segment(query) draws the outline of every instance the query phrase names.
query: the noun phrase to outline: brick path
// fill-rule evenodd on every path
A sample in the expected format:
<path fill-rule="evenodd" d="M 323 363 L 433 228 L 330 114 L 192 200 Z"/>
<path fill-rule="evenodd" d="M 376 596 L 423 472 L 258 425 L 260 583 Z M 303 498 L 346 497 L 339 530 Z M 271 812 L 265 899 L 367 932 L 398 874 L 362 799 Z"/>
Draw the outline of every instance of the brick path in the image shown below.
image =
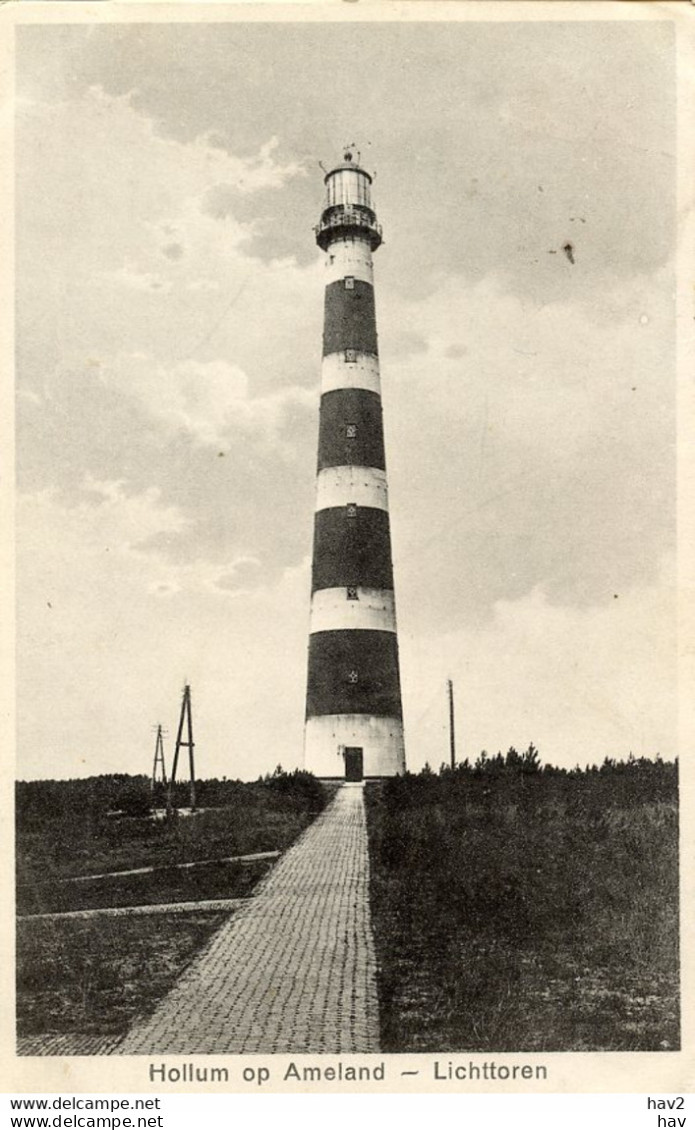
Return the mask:
<path fill-rule="evenodd" d="M 119 1035 L 103 1035 L 68 1033 L 63 1035 L 40 1035 L 21 1037 L 17 1040 L 17 1056 L 100 1056 L 114 1053 L 121 1038 Z"/>
<path fill-rule="evenodd" d="M 378 1011 L 375 974 L 376 967 L 369 911 L 369 863 L 362 787 L 345 786 L 257 888 L 257 892 L 217 933 L 148 1020 L 138 1023 L 115 1050 L 115 1054 L 316 1053 L 364 1053 L 378 1051 Z"/>

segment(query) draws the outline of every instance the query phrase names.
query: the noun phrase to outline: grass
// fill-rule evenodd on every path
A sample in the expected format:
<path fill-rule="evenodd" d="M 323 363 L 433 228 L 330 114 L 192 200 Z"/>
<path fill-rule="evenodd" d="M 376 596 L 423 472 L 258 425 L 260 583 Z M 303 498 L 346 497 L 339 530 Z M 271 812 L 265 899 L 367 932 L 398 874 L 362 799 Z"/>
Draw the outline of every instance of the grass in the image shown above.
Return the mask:
<path fill-rule="evenodd" d="M 150 1012 L 201 948 L 228 917 L 228 913 L 207 911 L 134 917 L 19 922 L 17 944 L 18 1036 L 78 1033 L 104 1035 L 125 1033 L 136 1017 Z"/>
<path fill-rule="evenodd" d="M 654 770 L 637 763 L 622 775 L 611 772 L 579 774 L 475 770 L 429 774 L 368 786 L 367 805 L 370 842 L 372 911 L 378 960 L 383 1051 L 393 1052 L 447 1050 L 508 1051 L 663 1050 L 678 1047 L 677 811 L 673 765 Z"/>
<path fill-rule="evenodd" d="M 154 873 L 118 876 L 76 883 L 72 882 L 46 884 L 38 882 L 23 886 L 18 893 L 18 912 L 24 915 L 95 909 L 107 907 L 123 907 L 197 901 L 222 898 L 246 898 L 273 863 L 269 860 L 245 863 L 211 863 L 188 869 L 167 868 Z"/>
<path fill-rule="evenodd" d="M 20 782 L 17 787 L 17 856 L 19 885 L 47 884 L 57 879 L 148 866 L 155 866 L 286 849 L 326 803 L 326 793 L 315 779 L 301 773 L 280 775 L 257 782 L 199 782 L 201 812 L 167 822 L 148 818 L 150 795 L 146 780 L 139 778 L 120 778 L 114 787 L 112 778 L 93 778 L 82 781 Z M 136 817 L 121 813 L 121 804 L 140 810 Z"/>
<path fill-rule="evenodd" d="M 149 818 L 150 795 L 146 780 L 121 776 L 72 781 L 19 782 L 17 793 L 17 905 L 20 915 L 77 910 L 246 897 L 272 862 L 229 863 L 215 862 L 188 869 L 175 869 L 178 863 L 286 849 L 321 810 L 329 797 L 318 781 L 305 773 L 281 774 L 252 783 L 210 781 L 199 784 L 201 810 L 196 815 L 165 822 Z M 194 910 L 179 913 L 64 920 L 19 918 L 17 932 L 17 1022 L 19 1036 L 74 1033 L 104 1035 L 125 1032 L 136 1016 L 150 1012 L 230 912 Z M 153 873 L 90 880 L 83 883 L 61 882 L 71 877 L 150 866 L 161 867 Z"/>

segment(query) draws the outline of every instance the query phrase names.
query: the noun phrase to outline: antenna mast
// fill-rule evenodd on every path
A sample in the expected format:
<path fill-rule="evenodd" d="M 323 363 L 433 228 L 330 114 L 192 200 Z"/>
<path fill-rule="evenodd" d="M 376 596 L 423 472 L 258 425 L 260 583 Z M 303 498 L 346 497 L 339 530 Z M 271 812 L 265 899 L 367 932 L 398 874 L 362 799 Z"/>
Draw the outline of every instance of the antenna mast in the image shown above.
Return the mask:
<path fill-rule="evenodd" d="M 453 771 L 456 767 L 455 732 L 454 703 L 453 686 L 452 679 L 447 680 L 449 708 L 449 722 L 450 748 L 451 768 Z"/>
<path fill-rule="evenodd" d="M 155 750 L 152 774 L 151 787 L 153 794 L 156 788 L 158 769 L 161 770 L 161 783 L 166 789 L 167 783 L 167 779 L 165 765 L 163 741 L 163 731 L 161 723 L 157 725 Z"/>
<path fill-rule="evenodd" d="M 171 811 L 173 786 L 175 782 L 180 749 L 184 747 L 188 748 L 189 754 L 190 782 L 190 812 L 196 812 L 196 789 L 194 759 L 194 745 L 192 727 L 191 700 L 190 687 L 187 683 L 184 688 L 171 777 L 169 788 L 169 797 L 168 810 Z M 187 739 L 182 736 L 186 727 Z"/>

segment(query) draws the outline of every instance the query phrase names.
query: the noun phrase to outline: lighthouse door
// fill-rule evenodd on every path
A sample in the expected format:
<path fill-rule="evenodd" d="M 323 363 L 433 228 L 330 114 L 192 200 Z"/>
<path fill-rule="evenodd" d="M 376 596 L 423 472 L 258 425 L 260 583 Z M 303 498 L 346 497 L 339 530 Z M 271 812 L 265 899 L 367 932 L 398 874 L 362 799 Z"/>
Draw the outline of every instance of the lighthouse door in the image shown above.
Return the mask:
<path fill-rule="evenodd" d="M 346 781 L 357 782 L 363 780 L 363 747 L 345 747 L 345 777 Z"/>

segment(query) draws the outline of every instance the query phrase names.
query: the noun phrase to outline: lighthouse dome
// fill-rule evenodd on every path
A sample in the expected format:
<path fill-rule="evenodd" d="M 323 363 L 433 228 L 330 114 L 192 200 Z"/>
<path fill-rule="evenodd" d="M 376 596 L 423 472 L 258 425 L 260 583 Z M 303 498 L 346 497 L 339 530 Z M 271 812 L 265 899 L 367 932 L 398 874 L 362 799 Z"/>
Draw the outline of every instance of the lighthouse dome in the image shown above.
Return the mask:
<path fill-rule="evenodd" d="M 325 174 L 326 195 L 321 219 L 315 230 L 318 243 L 325 251 L 332 239 L 348 237 L 367 239 L 373 251 L 380 245 L 382 238 L 381 229 L 376 219 L 371 197 L 372 178 L 354 158 L 352 150 L 348 149 L 343 155 L 343 161 Z"/>
<path fill-rule="evenodd" d="M 355 160 L 351 150 L 346 150 L 342 162 L 333 168 L 324 178 L 326 186 L 326 207 L 341 206 L 360 206 L 372 209 L 371 194 L 372 177 Z"/>

